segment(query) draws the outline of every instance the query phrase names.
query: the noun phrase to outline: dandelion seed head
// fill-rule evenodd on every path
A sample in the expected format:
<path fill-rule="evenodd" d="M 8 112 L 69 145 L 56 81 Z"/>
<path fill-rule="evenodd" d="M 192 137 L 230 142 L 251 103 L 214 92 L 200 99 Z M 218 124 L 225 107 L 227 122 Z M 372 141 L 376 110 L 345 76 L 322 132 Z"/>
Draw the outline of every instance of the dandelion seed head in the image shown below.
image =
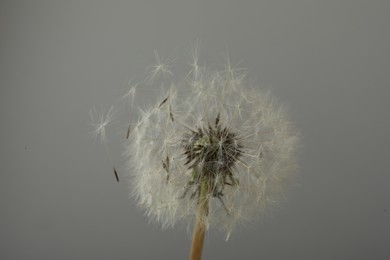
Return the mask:
<path fill-rule="evenodd" d="M 136 198 L 139 206 L 144 209 L 151 221 L 160 223 L 164 227 L 174 226 L 178 222 L 191 223 L 196 213 L 202 181 L 206 181 L 211 189 L 207 195 L 210 201 L 210 209 L 205 221 L 207 227 L 215 227 L 224 230 L 228 238 L 236 225 L 252 219 L 265 210 L 268 205 L 276 203 L 296 169 L 296 152 L 299 142 L 298 132 L 287 118 L 287 109 L 276 101 L 269 93 L 247 85 L 242 70 L 232 68 L 230 61 L 224 70 L 220 71 L 203 70 L 198 64 L 198 48 L 193 54 L 190 71 L 185 75 L 185 79 L 172 84 L 153 105 L 146 109 L 139 110 L 139 120 L 135 123 L 126 146 L 125 154 L 131 178 L 132 193 Z M 172 62 L 164 63 L 155 52 L 156 64 L 149 68 L 148 82 L 152 83 L 160 73 L 174 76 L 170 66 Z M 105 126 L 101 125 L 96 132 L 100 133 Z M 129 92 L 131 97 L 136 92 Z"/>

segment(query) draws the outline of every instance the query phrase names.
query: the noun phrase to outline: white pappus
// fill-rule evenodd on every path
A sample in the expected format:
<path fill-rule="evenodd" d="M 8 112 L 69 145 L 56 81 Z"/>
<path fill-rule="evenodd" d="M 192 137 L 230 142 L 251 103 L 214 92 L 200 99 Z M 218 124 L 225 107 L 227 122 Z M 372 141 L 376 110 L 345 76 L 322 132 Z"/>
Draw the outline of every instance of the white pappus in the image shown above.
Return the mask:
<path fill-rule="evenodd" d="M 176 222 L 185 221 L 192 223 L 195 217 L 202 184 L 206 183 L 208 188 L 207 192 L 209 207 L 205 221 L 207 227 L 214 227 L 225 230 L 228 238 L 235 224 L 251 219 L 263 211 L 266 206 L 275 203 L 297 168 L 296 159 L 296 151 L 299 144 L 299 134 L 287 117 L 286 108 L 274 100 L 268 92 L 264 92 L 257 87 L 247 85 L 245 77 L 230 68 L 229 73 L 208 70 L 200 67 L 196 56 L 196 70 L 192 69 L 183 80 L 173 84 L 150 108 L 142 110 L 138 121 L 133 126 L 126 142 L 126 158 L 132 191 L 140 207 L 144 209 L 151 220 L 161 223 L 163 227 L 173 226 Z M 153 70 L 151 75 L 147 80 L 156 76 Z"/>

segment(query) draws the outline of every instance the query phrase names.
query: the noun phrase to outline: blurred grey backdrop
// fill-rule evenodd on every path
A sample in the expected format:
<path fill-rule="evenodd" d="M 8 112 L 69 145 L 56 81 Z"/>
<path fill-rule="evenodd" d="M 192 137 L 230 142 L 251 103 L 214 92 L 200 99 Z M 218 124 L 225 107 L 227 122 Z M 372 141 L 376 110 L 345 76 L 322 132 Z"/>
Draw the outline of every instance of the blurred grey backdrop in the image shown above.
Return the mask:
<path fill-rule="evenodd" d="M 161 231 L 157 225 L 150 224 L 129 196 L 126 180 L 116 183 L 111 168 L 122 164 L 121 145 L 115 133 L 108 134 L 111 162 L 104 150 L 89 134 L 89 110 L 94 107 L 108 109 L 123 92 L 128 79 L 154 62 L 153 51 L 183 57 L 186 49 L 197 39 L 201 39 L 201 58 L 204 63 L 218 62 L 227 46 L 233 63 L 244 61 L 239 65 L 248 68 L 248 78 L 262 86 L 271 88 L 276 96 L 290 105 L 290 116 L 302 133 L 303 138 L 298 185 L 287 192 L 287 201 L 261 219 L 235 231 L 227 243 L 223 234 L 212 232 L 207 235 L 203 259 L 390 259 L 390 173 L 389 169 L 390 97 L 390 12 L 389 1 L 315 1 L 309 0 L 259 1 L 25 1 L 12 0 L 0 2 L 0 107 L 1 134 L 0 139 L 0 259 L 187 259 L 191 237 L 184 227 Z M 155 91 L 144 99 L 154 99 L 161 92 Z"/>

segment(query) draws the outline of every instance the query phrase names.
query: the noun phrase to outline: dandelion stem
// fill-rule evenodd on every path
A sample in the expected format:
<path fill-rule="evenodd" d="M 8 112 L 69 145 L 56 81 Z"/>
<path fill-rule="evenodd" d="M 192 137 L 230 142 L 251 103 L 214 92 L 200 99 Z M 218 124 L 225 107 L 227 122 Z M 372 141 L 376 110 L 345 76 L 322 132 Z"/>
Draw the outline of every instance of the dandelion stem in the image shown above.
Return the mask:
<path fill-rule="evenodd" d="M 195 227 L 194 225 L 193 238 L 190 253 L 190 260 L 200 260 L 201 258 L 204 241 L 205 236 L 206 228 L 205 220 L 208 214 L 209 208 L 209 198 L 210 186 L 207 180 L 204 176 L 203 178 L 199 196 L 198 206 Z"/>

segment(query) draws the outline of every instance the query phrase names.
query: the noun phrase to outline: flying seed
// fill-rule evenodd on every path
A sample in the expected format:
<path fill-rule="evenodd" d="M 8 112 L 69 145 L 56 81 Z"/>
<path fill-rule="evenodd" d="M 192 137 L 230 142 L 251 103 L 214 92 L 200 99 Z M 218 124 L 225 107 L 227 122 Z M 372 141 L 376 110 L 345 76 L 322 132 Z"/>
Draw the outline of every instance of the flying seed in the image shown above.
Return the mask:
<path fill-rule="evenodd" d="M 159 106 L 159 108 L 164 104 L 166 103 L 169 97 L 168 95 L 161 103 Z"/>
<path fill-rule="evenodd" d="M 114 166 L 113 169 L 114 172 L 113 172 L 117 181 L 118 182 L 119 182 L 119 178 L 116 170 Z"/>

